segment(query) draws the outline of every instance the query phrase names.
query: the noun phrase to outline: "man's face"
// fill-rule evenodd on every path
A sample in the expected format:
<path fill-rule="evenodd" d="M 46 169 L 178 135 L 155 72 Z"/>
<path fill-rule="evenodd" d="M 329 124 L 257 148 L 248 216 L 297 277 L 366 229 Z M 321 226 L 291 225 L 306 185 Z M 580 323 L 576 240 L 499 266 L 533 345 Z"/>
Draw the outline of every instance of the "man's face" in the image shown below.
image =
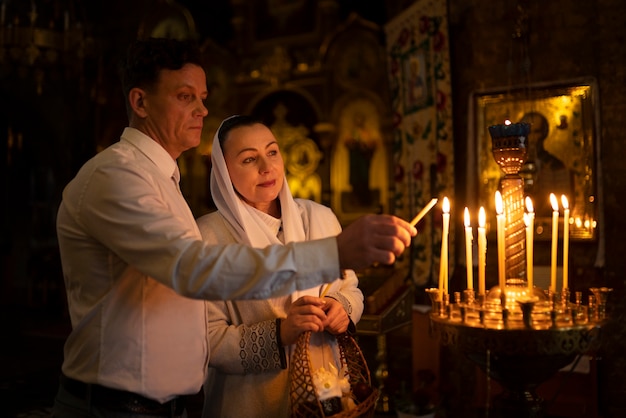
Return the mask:
<path fill-rule="evenodd" d="M 201 67 L 191 64 L 187 64 L 179 70 L 162 70 L 156 86 L 152 89 L 144 91 L 143 104 L 146 116 L 139 120 L 137 128 L 143 131 L 163 146 L 174 159 L 178 158 L 183 152 L 200 144 L 203 121 L 208 112 L 202 101 L 208 97 L 205 73 Z"/>

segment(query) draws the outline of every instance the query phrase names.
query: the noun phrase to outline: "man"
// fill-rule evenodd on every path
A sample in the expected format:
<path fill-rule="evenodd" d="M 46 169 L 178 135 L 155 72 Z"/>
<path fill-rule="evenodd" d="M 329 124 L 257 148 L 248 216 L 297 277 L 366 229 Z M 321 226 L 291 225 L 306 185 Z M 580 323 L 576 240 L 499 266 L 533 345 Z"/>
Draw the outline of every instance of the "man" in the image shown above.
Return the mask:
<path fill-rule="evenodd" d="M 203 120 L 208 112 L 202 102 L 208 95 L 199 51 L 189 44 L 164 38 L 135 42 L 129 49 L 122 76 L 130 126 L 124 130 L 119 141 L 89 160 L 65 189 L 57 218 L 57 230 L 72 329 L 66 343 L 61 382 L 53 413 L 55 417 L 185 416 L 182 396 L 197 393 L 204 381 L 209 357 L 204 299 L 264 298 L 285 294 L 335 280 L 343 268 L 361 268 L 377 262 L 390 264 L 405 249 L 416 232 L 407 222 L 389 215 L 370 215 L 357 220 L 336 237 L 281 246 L 271 246 L 261 250 L 241 245 L 212 246 L 203 243 L 194 218 L 178 187 L 178 170 L 176 159 L 186 150 L 199 145 Z"/>

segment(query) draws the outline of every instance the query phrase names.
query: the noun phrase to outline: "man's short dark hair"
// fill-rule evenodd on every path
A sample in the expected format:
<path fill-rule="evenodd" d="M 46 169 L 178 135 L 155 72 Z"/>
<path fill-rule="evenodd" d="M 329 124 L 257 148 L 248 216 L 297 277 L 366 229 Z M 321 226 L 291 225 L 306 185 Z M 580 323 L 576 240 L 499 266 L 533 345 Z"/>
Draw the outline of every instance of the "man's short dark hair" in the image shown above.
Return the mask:
<path fill-rule="evenodd" d="M 186 64 L 193 64 L 203 67 L 202 53 L 197 43 L 193 41 L 162 38 L 148 38 L 150 39 L 137 40 L 130 44 L 127 50 L 125 60 L 121 65 L 120 70 L 123 91 L 128 107 L 128 95 L 131 89 L 137 87 L 148 89 L 156 84 L 160 72 L 165 69 L 170 70 L 179 70 Z"/>

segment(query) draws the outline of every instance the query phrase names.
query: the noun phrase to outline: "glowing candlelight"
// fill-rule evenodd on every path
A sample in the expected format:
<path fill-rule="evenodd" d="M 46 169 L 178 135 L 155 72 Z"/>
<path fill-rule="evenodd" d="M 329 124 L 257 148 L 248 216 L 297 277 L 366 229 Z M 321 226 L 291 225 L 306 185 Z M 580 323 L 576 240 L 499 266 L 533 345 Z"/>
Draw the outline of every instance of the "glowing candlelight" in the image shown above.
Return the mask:
<path fill-rule="evenodd" d="M 497 235 L 498 257 L 498 275 L 501 292 L 504 296 L 506 283 L 505 274 L 505 230 L 504 232 L 505 224 L 505 217 L 503 213 L 503 204 L 501 195 L 499 191 L 495 191 L 495 204 L 497 215 L 496 217 L 497 221 Z"/>
<path fill-rule="evenodd" d="M 485 277 L 486 255 L 486 247 L 487 245 L 485 223 L 486 225 L 486 216 L 485 212 L 484 207 L 480 207 L 479 214 L 478 239 L 478 279 L 479 295 L 485 295 Z"/>
<path fill-rule="evenodd" d="M 557 259 L 558 228 L 558 217 L 559 219 L 558 203 L 555 195 L 552 192 L 550 195 L 550 201 L 553 209 L 552 226 L 551 261 L 551 276 L 550 289 L 552 292 L 556 292 L 556 281 Z"/>
<path fill-rule="evenodd" d="M 535 217 L 533 205 L 530 197 L 526 197 L 525 204 L 526 202 L 527 213 L 524 214 L 524 222 L 526 226 L 526 241 L 527 279 L 527 284 L 531 297 L 532 295 L 534 283 L 533 282 L 533 262 L 534 240 L 534 217 Z"/>
<path fill-rule="evenodd" d="M 448 198 L 444 197 L 442 206 L 443 216 L 442 244 L 441 248 L 440 265 L 439 290 L 444 293 L 448 293 L 448 242 L 450 213 L 450 204 Z"/>
<path fill-rule="evenodd" d="M 563 281 L 562 286 L 563 290 L 568 289 L 568 263 L 569 241 L 569 217 L 570 213 L 567 196 L 561 195 L 561 200 L 564 211 L 564 222 L 563 245 Z"/>
<path fill-rule="evenodd" d="M 470 220 L 469 211 L 467 207 L 465 207 L 464 216 L 465 233 L 466 243 L 466 255 L 467 285 L 467 289 L 473 290 L 473 267 L 472 244 L 473 237 L 472 233 L 472 229 L 470 225 Z"/>

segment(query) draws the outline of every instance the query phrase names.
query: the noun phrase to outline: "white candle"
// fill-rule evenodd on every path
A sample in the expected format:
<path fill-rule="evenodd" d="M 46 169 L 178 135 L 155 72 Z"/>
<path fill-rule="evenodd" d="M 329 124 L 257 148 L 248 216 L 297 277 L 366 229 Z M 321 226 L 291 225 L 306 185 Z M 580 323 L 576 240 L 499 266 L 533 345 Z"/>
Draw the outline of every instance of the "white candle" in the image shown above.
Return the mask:
<path fill-rule="evenodd" d="M 440 266 L 439 289 L 443 294 L 448 293 L 448 243 L 450 211 L 450 204 L 448 198 L 444 197 L 442 206 L 443 216 L 442 243 L 441 247 Z"/>
<path fill-rule="evenodd" d="M 437 202 L 438 200 L 437 198 L 433 198 L 412 220 L 410 223 L 414 227 L 424 216 Z"/>
<path fill-rule="evenodd" d="M 533 294 L 533 289 L 534 285 L 533 280 L 533 262 L 534 240 L 534 217 L 535 217 L 533 205 L 530 197 L 526 197 L 526 203 L 527 213 L 524 214 L 524 220 L 526 227 L 526 241 L 527 279 L 528 289 L 531 297 Z"/>
<path fill-rule="evenodd" d="M 497 215 L 496 217 L 497 221 L 497 235 L 498 257 L 498 272 L 499 284 L 502 294 L 504 294 L 506 285 L 505 272 L 505 230 L 504 232 L 505 224 L 505 217 L 503 213 L 503 204 L 501 195 L 499 191 L 495 191 L 495 204 Z"/>
<path fill-rule="evenodd" d="M 484 207 L 480 207 L 479 214 L 478 239 L 478 274 L 479 278 L 478 283 L 479 291 L 479 295 L 485 295 L 485 277 L 486 255 L 486 247 L 487 245 L 485 223 L 486 225 L 486 216 L 485 212 Z"/>
<path fill-rule="evenodd" d="M 465 207 L 464 216 L 465 233 L 466 245 L 466 257 L 467 285 L 467 289 L 472 290 L 473 288 L 473 266 L 472 243 L 473 237 L 472 233 L 472 229 L 470 225 L 470 220 L 469 211 L 467 207 Z"/>
<path fill-rule="evenodd" d="M 550 201 L 553 209 L 552 224 L 552 232 L 551 255 L 551 276 L 550 289 L 552 292 L 556 292 L 556 281 L 557 259 L 558 228 L 558 217 L 559 219 L 558 203 L 555 195 L 552 192 L 550 195 Z"/>
<path fill-rule="evenodd" d="M 569 241 L 569 217 L 570 213 L 567 196 L 561 195 L 561 200 L 564 211 L 564 222 L 563 245 L 563 281 L 562 286 L 563 290 L 568 289 L 568 263 Z"/>

